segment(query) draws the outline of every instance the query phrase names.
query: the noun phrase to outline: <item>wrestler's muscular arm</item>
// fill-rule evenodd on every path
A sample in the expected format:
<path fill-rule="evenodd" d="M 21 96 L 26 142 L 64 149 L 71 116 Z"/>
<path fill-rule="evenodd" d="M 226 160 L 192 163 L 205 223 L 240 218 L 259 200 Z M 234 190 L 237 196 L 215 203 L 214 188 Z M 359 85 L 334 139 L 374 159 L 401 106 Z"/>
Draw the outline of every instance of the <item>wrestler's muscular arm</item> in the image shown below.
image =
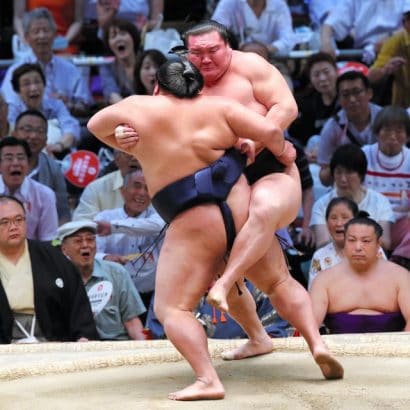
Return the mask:
<path fill-rule="evenodd" d="M 249 62 L 245 61 L 242 66 L 246 71 L 246 75 L 250 80 L 253 86 L 253 91 L 255 99 L 260 103 L 266 107 L 267 111 L 266 116 L 284 131 L 296 118 L 298 113 L 297 105 L 292 93 L 286 81 L 279 71 L 271 64 L 264 59 L 252 53 L 242 53 L 241 57 L 249 59 Z"/>
<path fill-rule="evenodd" d="M 132 114 L 130 111 L 130 105 L 134 104 L 134 99 L 139 97 L 133 96 L 122 100 L 99 111 L 91 117 L 87 124 L 87 129 L 99 139 L 111 147 L 117 149 L 127 152 L 131 152 L 131 147 L 127 148 L 118 144 L 115 138 L 115 129 L 119 124 L 127 122 L 127 118 L 130 118 Z"/>
<path fill-rule="evenodd" d="M 233 132 L 240 140 L 246 138 L 256 141 L 267 147 L 274 155 L 280 155 L 283 150 L 284 139 L 282 130 L 276 124 L 265 117 L 245 107 L 241 104 L 233 100 L 224 102 L 224 106 L 226 113 L 226 117 L 228 124 Z"/>

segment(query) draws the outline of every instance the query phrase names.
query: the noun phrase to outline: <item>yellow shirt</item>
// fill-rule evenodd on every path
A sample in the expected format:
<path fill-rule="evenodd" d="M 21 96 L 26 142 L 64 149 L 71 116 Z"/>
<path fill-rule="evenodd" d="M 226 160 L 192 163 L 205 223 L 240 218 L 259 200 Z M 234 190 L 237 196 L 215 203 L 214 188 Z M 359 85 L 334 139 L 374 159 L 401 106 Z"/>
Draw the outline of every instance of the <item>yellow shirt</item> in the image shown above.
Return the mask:
<path fill-rule="evenodd" d="M 9 260 L 0 252 L 0 278 L 8 300 L 11 310 L 17 313 L 34 314 L 34 291 L 32 270 L 27 241 L 26 240 L 24 252 L 17 263 L 15 264 Z"/>
<path fill-rule="evenodd" d="M 406 108 L 410 106 L 410 35 L 406 30 L 402 30 L 388 39 L 383 45 L 372 68 L 383 68 L 392 57 L 402 57 L 407 61 L 394 74 L 393 90 L 392 97 L 392 104 L 401 106 L 401 107 Z"/>

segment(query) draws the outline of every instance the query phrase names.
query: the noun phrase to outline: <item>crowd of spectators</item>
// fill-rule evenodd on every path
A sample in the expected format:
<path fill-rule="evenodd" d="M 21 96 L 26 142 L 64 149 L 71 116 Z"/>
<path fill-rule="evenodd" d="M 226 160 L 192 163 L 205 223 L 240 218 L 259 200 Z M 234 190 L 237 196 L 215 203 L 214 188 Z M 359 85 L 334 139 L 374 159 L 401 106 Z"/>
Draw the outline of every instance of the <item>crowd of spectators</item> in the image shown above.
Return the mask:
<path fill-rule="evenodd" d="M 400 313 L 395 326 L 380 330 L 404 330 L 410 309 L 402 299 L 410 296 L 405 271 L 410 269 L 410 5 L 410 0 L 366 1 L 205 0 L 201 1 L 125 0 L 65 0 L 60 2 L 16 0 L 0 14 L 0 21 L 10 25 L 13 37 L 2 29 L 0 40 L 12 54 L 13 62 L 0 68 L 0 298 L 9 302 L 0 309 L 0 342 L 31 340 L 139 339 L 165 336 L 152 311 L 156 266 L 166 225 L 151 205 L 139 161 L 120 151 L 111 152 L 93 137 L 84 125 L 96 110 L 134 94 L 153 94 L 156 70 L 171 56 L 156 49 L 143 49 L 146 32 L 167 26 L 180 31 L 207 17 L 226 25 L 231 32 L 231 46 L 245 52 L 255 52 L 279 68 L 294 93 L 300 115 L 290 126 L 285 137 L 297 147 L 297 163 L 302 179 L 303 198 L 299 217 L 289 229 L 296 251 L 304 254 L 309 264 L 297 266 L 311 292 L 319 327 L 324 320 L 334 328 L 342 313 L 351 315 L 340 320 L 350 322 L 352 314 Z M 39 277 L 31 253 L 50 255 L 50 264 L 61 265 L 52 278 L 58 288 L 74 291 L 84 284 L 79 295 L 59 295 L 59 302 L 69 304 L 57 319 L 61 328 L 49 329 L 50 305 L 38 301 L 42 287 L 51 278 Z M 99 174 L 85 187 L 73 186 L 64 176 L 72 153 L 85 148 L 100 156 Z M 361 286 L 360 272 L 371 269 L 375 284 L 386 268 L 396 276 L 400 293 L 393 296 L 393 277 L 386 288 L 374 285 L 375 292 L 383 294 L 373 307 L 367 307 L 359 292 L 346 301 L 340 289 Z M 198 308 L 198 315 L 210 337 L 245 337 L 229 318 L 214 319 L 217 313 L 204 300 Z M 260 316 L 275 317 L 270 333 L 274 338 L 290 335 L 288 324 L 278 318 L 274 308 L 251 287 L 262 308 Z M 63 327 L 84 303 L 86 293 L 90 303 L 85 317 L 94 316 L 95 323 L 78 323 L 78 330 Z M 352 53 L 358 68 L 340 71 L 342 49 Z M 101 58 L 98 64 L 75 65 L 73 57 L 86 54 Z M 18 291 L 11 275 L 21 263 L 24 269 L 22 292 Z M 301 24 L 311 37 L 301 40 L 297 33 Z M 296 50 L 306 52 L 301 59 L 291 53 Z M 54 248 L 35 241 L 53 241 Z M 101 157 L 108 152 L 111 162 L 105 163 Z M 356 261 L 363 255 L 365 268 Z M 360 210 L 368 213 L 356 219 Z"/>

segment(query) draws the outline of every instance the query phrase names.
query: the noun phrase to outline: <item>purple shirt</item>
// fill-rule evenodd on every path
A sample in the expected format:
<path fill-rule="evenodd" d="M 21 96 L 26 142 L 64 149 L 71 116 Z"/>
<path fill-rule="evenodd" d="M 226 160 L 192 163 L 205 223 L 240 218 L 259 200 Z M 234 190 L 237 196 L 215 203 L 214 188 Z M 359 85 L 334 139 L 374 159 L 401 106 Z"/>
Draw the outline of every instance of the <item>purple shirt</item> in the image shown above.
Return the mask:
<path fill-rule="evenodd" d="M 54 192 L 46 186 L 30 178 L 26 177 L 19 189 L 11 195 L 23 202 L 26 210 L 26 219 L 27 233 L 26 235 L 28 239 L 34 239 L 44 241 L 50 241 L 55 238 L 58 225 L 58 220 L 56 204 L 56 198 Z M 0 176 L 0 194 L 10 195 L 9 189 L 4 183 L 2 176 Z"/>

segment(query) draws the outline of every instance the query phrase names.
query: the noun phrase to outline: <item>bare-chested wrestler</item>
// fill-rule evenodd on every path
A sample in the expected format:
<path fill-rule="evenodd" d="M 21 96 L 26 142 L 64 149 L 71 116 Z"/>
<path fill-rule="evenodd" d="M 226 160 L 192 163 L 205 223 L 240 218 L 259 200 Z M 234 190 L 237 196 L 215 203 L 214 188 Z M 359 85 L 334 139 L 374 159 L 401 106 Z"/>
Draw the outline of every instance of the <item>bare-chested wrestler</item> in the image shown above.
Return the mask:
<path fill-rule="evenodd" d="M 116 125 L 126 122 L 139 131 L 140 140 L 134 148 L 126 150 L 138 159 L 143 169 L 152 202 L 163 218 L 169 223 L 157 267 L 155 309 L 156 315 L 163 325 L 168 338 L 188 361 L 195 372 L 196 381 L 191 385 L 168 396 L 175 400 L 219 399 L 224 397 L 224 389 L 212 364 L 208 350 L 206 334 L 192 312 L 195 307 L 210 285 L 236 233 L 245 222 L 248 215 L 249 187 L 242 173 L 246 159 L 236 150 L 230 149 L 239 138 L 250 137 L 263 143 L 275 154 L 282 153 L 284 141 L 282 131 L 266 118 L 248 109 L 241 104 L 221 97 L 196 96 L 204 81 L 196 68 L 187 61 L 183 62 L 167 62 L 157 73 L 158 83 L 156 96 L 132 96 L 98 112 L 89 121 L 88 128 L 94 135 L 112 147 L 119 148 L 113 135 Z"/>
<path fill-rule="evenodd" d="M 300 206 L 301 187 L 298 172 L 294 164 L 284 169 L 269 152 L 261 147 L 257 153 L 255 163 L 245 170 L 252 187 L 248 220 L 236 237 L 225 272 L 209 292 L 208 300 L 222 310 L 228 310 L 227 293 L 229 300 L 229 313 L 243 328 L 249 337 L 248 342 L 237 349 L 223 354 L 224 359 L 240 359 L 271 352 L 273 347 L 272 342 L 257 317 L 254 301 L 244 285 L 240 296 L 232 284 L 244 275 L 261 290 L 267 294 L 280 315 L 297 328 L 306 340 L 314 358 L 326 379 L 343 378 L 343 368 L 329 353 L 321 338 L 313 314 L 311 301 L 307 292 L 290 274 L 280 245 L 273 232 L 293 221 Z M 206 83 L 201 94 L 209 96 L 215 95 L 233 98 L 245 106 L 263 115 L 284 130 L 296 116 L 297 108 L 293 96 L 281 74 L 263 58 L 253 54 L 232 50 L 228 43 L 228 35 L 225 27 L 215 22 L 204 22 L 190 29 L 185 34 L 185 42 L 189 50 L 188 58 L 200 71 Z M 139 131 L 128 127 L 122 127 L 121 147 L 133 146 L 138 140 Z"/>

